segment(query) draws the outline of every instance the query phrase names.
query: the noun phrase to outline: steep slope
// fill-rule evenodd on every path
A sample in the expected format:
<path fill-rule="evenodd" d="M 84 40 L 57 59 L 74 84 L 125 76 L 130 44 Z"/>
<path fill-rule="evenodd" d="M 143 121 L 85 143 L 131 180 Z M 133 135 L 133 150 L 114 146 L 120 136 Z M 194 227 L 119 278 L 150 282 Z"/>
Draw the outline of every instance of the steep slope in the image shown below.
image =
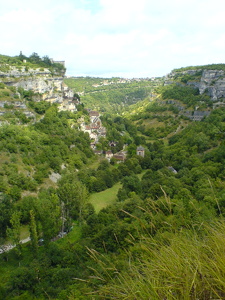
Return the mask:
<path fill-rule="evenodd" d="M 201 66 L 195 67 L 188 67 L 174 70 L 167 76 L 167 80 L 171 80 L 179 81 L 188 85 L 198 88 L 200 95 L 205 94 L 209 96 L 215 102 L 215 106 L 218 101 L 223 102 L 225 98 L 225 64 L 214 64 L 212 65 Z"/>
<path fill-rule="evenodd" d="M 14 58 L 5 56 L 0 56 L 0 68 L 1 72 L 0 79 L 0 195 L 1 199 L 6 197 L 9 202 L 14 205 L 11 201 L 16 203 L 28 195 L 36 196 L 41 188 L 57 187 L 57 180 L 61 178 L 61 174 L 65 168 L 80 168 L 87 163 L 87 161 L 93 157 L 93 153 L 90 148 L 90 142 L 89 137 L 78 130 L 77 120 L 82 114 L 82 112 L 75 114 L 77 110 L 76 106 L 79 100 L 73 97 L 73 93 L 63 82 L 63 78 L 65 71 L 65 67 L 55 62 L 48 65 L 41 60 L 35 63 L 27 61 L 23 58 L 22 62 L 18 57 Z M 6 235 L 6 225 L 1 230 L 0 237 Z"/>
<path fill-rule="evenodd" d="M 35 102 L 46 101 L 50 103 L 55 103 L 59 104 L 59 110 L 67 110 L 76 111 L 76 105 L 80 101 L 72 96 L 75 94 L 62 82 L 65 74 L 65 70 L 64 62 L 56 62 L 48 60 L 46 61 L 35 56 L 35 61 L 33 57 L 28 58 L 24 56 L 11 57 L 0 55 L 0 77 L 1 87 L 3 90 L 1 96 L 1 110 L 0 114 L 3 115 L 7 112 L 12 112 L 19 109 L 29 117 L 34 117 L 29 108 L 28 110 L 26 100 L 31 100 Z M 11 111 L 7 111 L 2 108 L 11 108 Z"/>

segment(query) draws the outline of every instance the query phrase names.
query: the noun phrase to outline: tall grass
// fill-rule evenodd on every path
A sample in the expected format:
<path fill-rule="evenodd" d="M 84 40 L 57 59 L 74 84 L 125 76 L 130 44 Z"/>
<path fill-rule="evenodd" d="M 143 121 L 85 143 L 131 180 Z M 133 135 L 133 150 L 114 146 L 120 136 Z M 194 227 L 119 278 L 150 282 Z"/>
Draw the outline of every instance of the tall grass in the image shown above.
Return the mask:
<path fill-rule="evenodd" d="M 175 234 L 169 245 L 157 242 L 152 238 L 148 238 L 140 243 L 139 246 L 142 251 L 141 256 L 136 261 L 131 263 L 127 262 L 127 269 L 121 273 L 107 284 L 102 286 L 97 293 L 99 298 L 106 299 L 154 299 L 161 299 L 173 300 L 178 299 L 187 300 L 191 299 L 196 300 L 225 299 L 225 222 L 223 221 L 210 228 L 205 226 L 204 230 L 209 233 L 202 239 L 192 232 Z M 105 266 L 105 274 L 107 274 L 107 269 Z"/>
<path fill-rule="evenodd" d="M 225 299 L 225 220 L 220 219 L 211 224 L 201 223 L 198 227 L 192 226 L 185 228 L 166 230 L 157 233 L 154 237 L 145 233 L 140 234 L 139 241 L 127 251 L 126 261 L 122 263 L 126 266 L 121 270 L 117 269 L 116 263 L 113 264 L 111 260 L 106 261 L 106 257 L 90 250 L 91 255 L 98 264 L 99 268 L 96 272 L 95 280 L 99 279 L 101 283 L 96 285 L 95 299 L 118 299 L 143 300 L 147 299 L 158 300 L 196 300 Z M 169 211 L 171 205 L 170 201 L 163 202 Z M 152 213 L 150 218 L 153 219 Z M 118 260 L 121 259 L 119 255 Z"/>

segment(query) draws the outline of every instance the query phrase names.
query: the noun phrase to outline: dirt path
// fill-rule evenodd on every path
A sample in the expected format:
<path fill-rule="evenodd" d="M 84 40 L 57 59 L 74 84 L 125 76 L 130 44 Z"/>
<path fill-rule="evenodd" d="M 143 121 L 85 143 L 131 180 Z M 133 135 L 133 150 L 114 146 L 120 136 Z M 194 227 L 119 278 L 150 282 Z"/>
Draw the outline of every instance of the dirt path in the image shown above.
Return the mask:
<path fill-rule="evenodd" d="M 15 246 L 16 245 L 8 244 L 6 245 L 1 245 L 0 248 L 0 254 L 1 254 L 10 250 L 14 248 Z M 20 240 L 21 245 L 22 244 L 24 244 L 30 241 L 30 237 L 27 238 L 22 240 Z"/>

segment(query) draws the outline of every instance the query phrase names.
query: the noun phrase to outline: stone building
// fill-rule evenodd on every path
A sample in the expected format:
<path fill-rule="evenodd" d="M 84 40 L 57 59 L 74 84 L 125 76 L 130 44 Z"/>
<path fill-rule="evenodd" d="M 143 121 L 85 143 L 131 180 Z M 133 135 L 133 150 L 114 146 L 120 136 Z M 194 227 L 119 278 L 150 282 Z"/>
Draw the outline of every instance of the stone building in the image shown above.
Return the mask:
<path fill-rule="evenodd" d="M 137 146 L 136 154 L 143 157 L 145 156 L 145 148 L 141 146 L 139 146 L 138 148 Z"/>

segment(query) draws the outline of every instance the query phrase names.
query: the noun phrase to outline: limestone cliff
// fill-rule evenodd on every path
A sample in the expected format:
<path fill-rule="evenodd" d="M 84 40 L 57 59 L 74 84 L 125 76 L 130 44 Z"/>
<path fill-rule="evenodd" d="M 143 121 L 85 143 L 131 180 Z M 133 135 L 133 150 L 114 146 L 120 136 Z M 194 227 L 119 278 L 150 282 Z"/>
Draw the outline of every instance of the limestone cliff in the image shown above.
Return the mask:
<path fill-rule="evenodd" d="M 225 98 L 225 75 L 224 70 L 216 69 L 204 69 L 204 67 L 202 67 L 202 69 L 197 68 L 196 70 L 190 69 L 191 70 L 177 71 L 173 71 L 167 76 L 166 80 L 167 84 L 169 80 L 170 83 L 172 83 L 171 79 L 176 78 L 181 78 L 182 82 L 182 78 L 186 78 L 186 84 L 194 86 L 198 88 L 199 89 L 199 93 L 201 94 L 205 93 L 209 95 L 214 102 L 219 101 L 223 102 Z"/>
<path fill-rule="evenodd" d="M 34 95 L 32 100 L 39 101 L 44 100 L 53 103 L 59 103 L 59 110 L 65 110 L 76 111 L 76 105 L 78 101 L 74 101 L 73 96 L 73 91 L 69 87 L 64 84 L 63 79 L 65 74 L 64 70 L 60 72 L 55 72 L 47 68 L 30 68 L 25 65 L 20 67 L 8 65 L 1 66 L 0 73 L 0 82 L 2 82 L 8 86 L 14 87 L 17 89 L 22 88 L 27 91 L 33 91 Z"/>
<path fill-rule="evenodd" d="M 200 93 L 207 92 L 214 101 L 216 101 L 220 99 L 225 97 L 225 78 L 224 71 L 222 70 L 203 70 L 203 71 L 200 83 L 199 84 L 199 89 Z"/>

